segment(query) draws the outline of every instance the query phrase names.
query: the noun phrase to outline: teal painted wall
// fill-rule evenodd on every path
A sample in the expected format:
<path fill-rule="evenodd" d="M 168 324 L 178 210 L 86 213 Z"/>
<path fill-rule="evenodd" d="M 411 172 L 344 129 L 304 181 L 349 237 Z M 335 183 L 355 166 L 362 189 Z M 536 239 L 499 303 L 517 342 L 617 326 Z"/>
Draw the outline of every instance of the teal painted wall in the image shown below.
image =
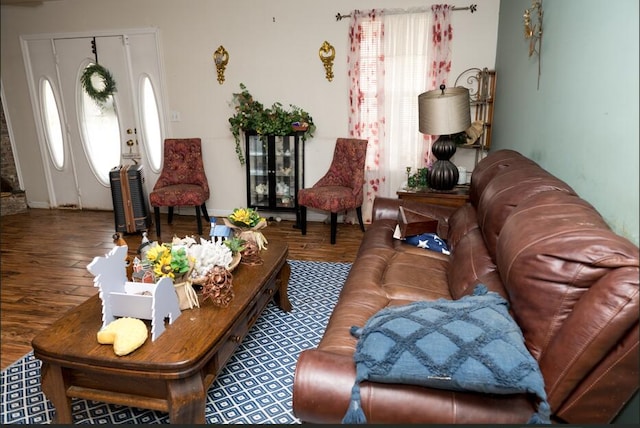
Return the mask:
<path fill-rule="evenodd" d="M 536 58 L 527 56 L 529 43 L 524 37 L 523 12 L 532 5 L 530 0 L 503 1 L 500 5 L 498 39 L 496 63 L 497 81 L 493 136 L 491 149 L 512 148 L 533 159 L 546 169 L 572 186 L 580 196 L 595 206 L 613 230 L 638 245 L 639 232 L 639 2 L 635 0 L 544 0 L 544 9 L 540 83 L 537 89 L 538 67 Z"/>

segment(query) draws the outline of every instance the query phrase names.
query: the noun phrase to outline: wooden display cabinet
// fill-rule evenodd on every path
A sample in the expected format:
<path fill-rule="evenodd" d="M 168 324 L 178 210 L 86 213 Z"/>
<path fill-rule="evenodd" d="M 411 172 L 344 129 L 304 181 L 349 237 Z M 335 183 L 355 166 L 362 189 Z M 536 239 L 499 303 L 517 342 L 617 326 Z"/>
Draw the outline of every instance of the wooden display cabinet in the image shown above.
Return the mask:
<path fill-rule="evenodd" d="M 246 160 L 247 206 L 265 211 L 297 211 L 297 193 L 304 185 L 304 144 L 300 142 L 301 131 L 283 136 L 268 135 L 262 136 L 248 131 L 245 135 L 246 141 Z"/>

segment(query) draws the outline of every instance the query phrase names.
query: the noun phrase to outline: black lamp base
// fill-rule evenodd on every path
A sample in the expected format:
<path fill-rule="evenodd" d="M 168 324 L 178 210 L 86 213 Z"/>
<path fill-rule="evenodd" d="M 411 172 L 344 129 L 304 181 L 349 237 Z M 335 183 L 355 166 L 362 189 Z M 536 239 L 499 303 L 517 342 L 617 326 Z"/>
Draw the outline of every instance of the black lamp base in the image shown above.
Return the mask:
<path fill-rule="evenodd" d="M 432 147 L 432 152 L 437 159 L 429 170 L 429 187 L 435 190 L 452 190 L 457 184 L 459 176 L 458 168 L 449 160 L 456 152 L 456 145 L 449 135 L 439 137 Z"/>

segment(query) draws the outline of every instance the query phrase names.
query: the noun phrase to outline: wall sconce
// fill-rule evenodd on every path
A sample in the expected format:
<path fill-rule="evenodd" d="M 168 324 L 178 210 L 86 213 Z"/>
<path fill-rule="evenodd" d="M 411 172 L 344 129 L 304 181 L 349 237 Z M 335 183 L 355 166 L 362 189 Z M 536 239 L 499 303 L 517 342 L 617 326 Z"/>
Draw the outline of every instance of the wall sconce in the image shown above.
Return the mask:
<path fill-rule="evenodd" d="M 225 69 L 229 59 L 229 55 L 225 48 L 221 44 L 213 55 L 213 59 L 216 67 L 217 73 L 217 79 L 220 85 L 223 83 L 225 79 L 224 75 Z"/>
<path fill-rule="evenodd" d="M 322 45 L 319 50 L 319 56 L 324 66 L 327 80 L 331 82 L 334 76 L 332 69 L 333 65 L 333 61 L 335 58 L 335 50 L 333 46 L 326 41 Z"/>
<path fill-rule="evenodd" d="M 531 8 L 525 10 L 523 15 L 524 23 L 524 33 L 525 39 L 529 40 L 529 57 L 530 57 L 537 53 L 538 59 L 538 90 L 541 72 L 540 58 L 541 54 L 541 43 L 543 32 L 542 24 L 543 20 L 543 13 L 542 0 L 532 0 L 532 4 Z M 534 18 L 537 18 L 537 22 L 532 22 L 532 13 L 534 13 Z"/>

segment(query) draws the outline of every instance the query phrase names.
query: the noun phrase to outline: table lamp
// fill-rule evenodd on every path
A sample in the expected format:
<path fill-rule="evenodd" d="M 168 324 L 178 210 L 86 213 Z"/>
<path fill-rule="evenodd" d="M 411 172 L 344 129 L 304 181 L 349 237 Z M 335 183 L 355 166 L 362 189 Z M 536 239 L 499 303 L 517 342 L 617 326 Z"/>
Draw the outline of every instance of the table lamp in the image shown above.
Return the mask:
<path fill-rule="evenodd" d="M 470 110 L 470 100 L 469 89 L 462 87 L 447 88 L 442 84 L 439 90 L 432 90 L 418 95 L 419 121 L 419 132 L 439 137 L 432 147 L 432 152 L 437 159 L 429 170 L 428 184 L 431 189 L 444 191 L 453 189 L 458 182 L 459 174 L 457 167 L 449 160 L 456 152 L 456 144 L 450 135 L 464 131 L 471 125 Z"/>

